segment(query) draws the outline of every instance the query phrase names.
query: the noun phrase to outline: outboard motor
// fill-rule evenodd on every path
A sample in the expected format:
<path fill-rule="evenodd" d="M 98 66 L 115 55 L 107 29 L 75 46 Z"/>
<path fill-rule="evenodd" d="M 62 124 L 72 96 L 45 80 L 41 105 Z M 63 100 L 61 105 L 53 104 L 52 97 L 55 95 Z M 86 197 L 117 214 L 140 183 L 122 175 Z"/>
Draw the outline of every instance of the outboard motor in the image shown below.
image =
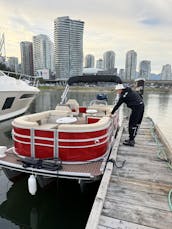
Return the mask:
<path fill-rule="evenodd" d="M 142 96 L 144 93 L 144 89 L 145 79 L 143 78 L 137 78 L 139 79 L 135 79 L 135 90 Z"/>

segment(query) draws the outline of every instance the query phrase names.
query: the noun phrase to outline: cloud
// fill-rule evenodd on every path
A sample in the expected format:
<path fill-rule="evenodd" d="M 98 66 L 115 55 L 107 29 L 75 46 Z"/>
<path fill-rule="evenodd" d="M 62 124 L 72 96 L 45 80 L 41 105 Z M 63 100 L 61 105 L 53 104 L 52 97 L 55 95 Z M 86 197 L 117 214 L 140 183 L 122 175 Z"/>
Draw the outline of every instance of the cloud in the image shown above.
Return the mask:
<path fill-rule="evenodd" d="M 20 41 L 27 40 L 31 41 L 33 36 L 41 33 L 46 34 L 53 40 L 53 29 L 54 19 L 61 16 L 68 16 L 72 19 L 81 20 L 85 22 L 84 33 L 84 54 L 93 53 L 97 58 L 101 57 L 106 50 L 113 50 L 116 54 L 116 62 L 117 66 L 123 68 L 125 63 L 125 56 L 127 51 L 133 49 L 138 53 L 138 62 L 144 59 L 150 59 L 152 62 L 152 67 L 153 71 L 160 71 L 162 64 L 170 63 L 172 59 L 172 32 L 171 33 L 172 19 L 171 14 L 172 4 L 172 0 L 158 0 L 154 1 L 150 0 L 119 0 L 69 0 L 43 0 L 28 0 L 30 1 L 17 0 L 13 1 L 9 0 L 1 0 L 0 17 L 1 24 L 0 31 L 5 31 L 6 43 L 6 48 L 9 55 L 20 55 L 19 45 Z"/>
<path fill-rule="evenodd" d="M 145 19 L 140 19 L 139 22 L 146 25 L 152 26 L 156 26 L 161 24 L 161 23 L 158 19 L 154 18 L 143 18 Z"/>

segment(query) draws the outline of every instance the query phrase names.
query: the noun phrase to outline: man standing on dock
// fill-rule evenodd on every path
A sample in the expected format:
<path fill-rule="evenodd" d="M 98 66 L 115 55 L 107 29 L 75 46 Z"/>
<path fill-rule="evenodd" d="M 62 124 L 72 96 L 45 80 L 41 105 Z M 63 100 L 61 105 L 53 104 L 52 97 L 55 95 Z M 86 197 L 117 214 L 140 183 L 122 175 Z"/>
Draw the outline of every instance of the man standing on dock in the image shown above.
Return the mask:
<path fill-rule="evenodd" d="M 129 139 L 125 140 L 123 144 L 126 145 L 130 146 L 134 146 L 135 144 L 135 139 L 137 132 L 142 120 L 144 112 L 144 104 L 143 100 L 141 96 L 138 92 L 134 91 L 130 88 L 128 87 L 124 87 L 124 85 L 122 84 L 117 84 L 115 88 L 115 89 L 119 95 L 119 99 L 117 103 L 114 107 L 112 111 L 110 116 L 112 116 L 122 103 L 126 103 L 127 107 L 128 107 L 131 109 L 131 113 L 130 115 L 128 128 L 129 132 Z"/>

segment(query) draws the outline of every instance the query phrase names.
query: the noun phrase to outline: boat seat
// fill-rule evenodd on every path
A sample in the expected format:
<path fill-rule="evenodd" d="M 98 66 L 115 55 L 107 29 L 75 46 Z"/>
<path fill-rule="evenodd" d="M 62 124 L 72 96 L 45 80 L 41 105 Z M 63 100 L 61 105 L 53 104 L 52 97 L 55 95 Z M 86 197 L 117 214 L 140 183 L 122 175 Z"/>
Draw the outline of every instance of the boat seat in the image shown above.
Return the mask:
<path fill-rule="evenodd" d="M 59 125 L 58 130 L 62 132 L 88 132 L 101 130 L 109 127 L 110 123 L 110 117 L 102 117 L 100 120 L 94 123 L 88 124 L 63 124 Z"/>
<path fill-rule="evenodd" d="M 55 110 L 61 111 L 65 111 L 72 112 L 69 106 L 70 105 L 57 105 L 55 108 Z"/>
<path fill-rule="evenodd" d="M 44 123 L 46 124 L 39 125 L 38 128 L 41 129 L 53 129 L 58 127 L 58 124 L 54 123 Z"/>
<path fill-rule="evenodd" d="M 100 116 L 105 115 L 109 115 L 111 113 L 112 109 L 112 107 L 107 105 L 103 105 L 101 104 L 99 105 L 95 104 L 97 105 L 92 105 L 87 108 L 89 109 L 93 109 L 97 110 L 97 114 L 96 115 Z"/>
<path fill-rule="evenodd" d="M 68 105 L 72 111 L 72 113 L 75 117 L 76 116 L 79 114 L 79 103 L 74 99 L 69 99 L 66 103 L 66 105 Z"/>
<path fill-rule="evenodd" d="M 47 129 L 55 128 L 59 125 L 56 124 L 56 120 L 59 118 L 64 117 L 71 116 L 72 112 L 71 111 L 55 110 L 49 110 L 51 111 L 46 111 L 38 113 L 26 115 L 19 117 L 13 120 L 13 126 L 22 127 L 36 128 Z"/>

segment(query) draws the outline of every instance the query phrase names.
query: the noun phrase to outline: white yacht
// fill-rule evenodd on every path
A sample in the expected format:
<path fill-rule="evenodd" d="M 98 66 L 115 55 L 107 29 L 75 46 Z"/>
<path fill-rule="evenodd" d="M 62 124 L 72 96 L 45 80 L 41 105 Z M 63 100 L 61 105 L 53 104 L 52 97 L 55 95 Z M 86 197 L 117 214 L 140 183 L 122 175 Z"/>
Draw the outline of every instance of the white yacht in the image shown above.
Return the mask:
<path fill-rule="evenodd" d="M 32 102 L 35 98 L 38 93 L 39 93 L 39 89 L 36 87 L 28 85 L 27 83 L 22 80 L 18 79 L 16 79 L 7 75 L 2 71 L 0 71 L 0 121 L 5 121 L 3 120 L 9 119 L 22 114 L 26 112 Z"/>

